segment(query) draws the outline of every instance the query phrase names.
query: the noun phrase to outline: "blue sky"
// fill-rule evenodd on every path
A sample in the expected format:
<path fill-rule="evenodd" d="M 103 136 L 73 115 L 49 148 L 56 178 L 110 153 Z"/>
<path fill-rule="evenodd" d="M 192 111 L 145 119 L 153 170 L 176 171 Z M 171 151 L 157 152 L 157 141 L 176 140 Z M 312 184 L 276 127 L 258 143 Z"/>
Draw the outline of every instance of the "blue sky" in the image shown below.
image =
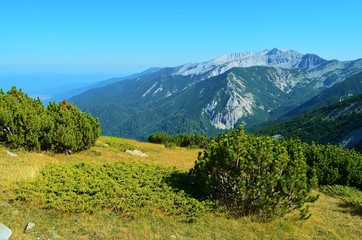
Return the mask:
<path fill-rule="evenodd" d="M 362 1 L 358 0 L 335 1 L 331 0 L 252 0 L 245 1 L 229 0 L 209 1 L 197 0 L 163 0 L 148 1 L 134 0 L 130 1 L 94 0 L 0 0 L 0 72 L 106 72 L 129 73 L 137 72 L 153 66 L 175 66 L 190 62 L 206 61 L 225 53 L 263 50 L 275 47 L 295 50 L 302 53 L 315 53 L 324 58 L 329 59 L 349 60 L 362 58 Z"/>

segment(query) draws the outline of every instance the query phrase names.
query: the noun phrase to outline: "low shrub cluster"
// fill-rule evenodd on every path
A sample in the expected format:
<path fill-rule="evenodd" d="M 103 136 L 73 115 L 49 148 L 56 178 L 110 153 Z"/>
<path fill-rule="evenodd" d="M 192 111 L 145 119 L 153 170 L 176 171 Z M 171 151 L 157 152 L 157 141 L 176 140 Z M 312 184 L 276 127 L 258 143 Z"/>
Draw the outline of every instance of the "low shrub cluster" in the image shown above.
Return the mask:
<path fill-rule="evenodd" d="M 23 201 L 30 201 L 44 208 L 54 209 L 65 212 L 94 212 L 106 208 L 111 209 L 120 214 L 131 217 L 154 211 L 161 211 L 168 215 L 173 216 L 179 220 L 189 222 L 195 220 L 207 210 L 208 206 L 206 203 L 198 200 L 189 196 L 183 191 L 173 187 L 169 180 L 172 174 L 176 174 L 179 172 L 174 168 L 136 163 L 117 162 L 112 164 L 99 164 L 83 163 L 63 165 L 48 165 L 33 182 L 23 185 L 18 189 L 17 199 Z"/>
<path fill-rule="evenodd" d="M 58 103 L 52 102 L 45 109 L 39 98 L 35 100 L 14 87 L 5 94 L 0 88 L 0 141 L 6 146 L 10 148 L 23 148 L 29 150 L 44 150 L 58 152 L 74 152 L 83 150 L 93 146 L 100 135 L 100 123 L 90 115 L 82 112 L 72 104 L 66 102 Z"/>
<path fill-rule="evenodd" d="M 239 129 L 231 130 L 219 136 L 217 140 L 211 142 L 206 150 L 200 155 L 194 167 L 190 172 L 191 176 L 194 180 L 195 186 L 213 199 L 217 201 L 223 206 L 234 216 L 238 217 L 246 215 L 256 215 L 265 220 L 272 219 L 276 217 L 281 216 L 293 209 L 302 207 L 305 202 L 314 201 L 318 197 L 310 195 L 311 189 L 315 184 L 315 177 L 308 178 L 307 173 L 308 169 L 302 149 L 298 144 L 290 144 L 287 146 L 280 141 L 274 140 L 270 137 L 246 135 L 242 127 L 237 128 Z"/>
<path fill-rule="evenodd" d="M 163 144 L 167 147 L 170 148 L 178 146 L 178 147 L 197 148 L 205 148 L 208 144 L 208 143 L 214 138 L 203 135 L 195 134 L 188 134 L 168 135 L 170 134 L 163 132 L 159 132 L 161 133 L 156 133 L 151 135 L 148 139 L 148 141 L 152 143 Z"/>
<path fill-rule="evenodd" d="M 343 185 L 348 186 L 355 187 L 362 190 L 362 155 L 354 150 L 346 149 L 338 146 L 332 145 L 309 144 L 303 143 L 299 143 L 303 147 L 308 166 L 316 172 L 317 172 L 318 184 L 322 186 L 325 185 Z"/>
<path fill-rule="evenodd" d="M 94 212 L 103 209 L 111 209 L 120 214 L 132 217 L 143 214 L 159 211 L 185 222 L 193 221 L 216 205 L 218 211 L 224 211 L 231 217 L 252 216 L 263 221 L 282 216 L 294 209 L 300 209 L 300 219 L 309 218 L 308 206 L 304 208 L 305 203 L 314 201 L 319 197 L 311 194 L 311 190 L 318 185 L 322 186 L 339 184 L 345 186 L 327 187 L 323 190 L 338 196 L 342 191 L 344 203 L 361 208 L 360 193 L 357 189 L 362 190 L 362 155 L 354 151 L 331 145 L 306 144 L 298 140 L 278 140 L 271 137 L 246 134 L 242 126 L 238 128 L 230 130 L 214 138 L 199 135 L 183 134 L 172 136 L 165 133 L 157 133 L 149 136 L 149 142 L 165 144 L 168 148 L 174 146 L 205 148 L 199 155 L 194 167 L 187 173 L 180 172 L 173 168 L 137 163 L 118 162 L 111 164 L 80 163 L 67 165 L 48 165 L 33 182 L 21 186 L 17 192 L 17 200 L 34 202 L 42 207 L 67 212 Z M 0 134 L 0 138 L 7 146 L 49 150 L 60 152 L 68 150 L 77 151 L 93 146 L 100 133 L 99 123 L 89 115 L 85 115 L 71 104 L 65 102 L 59 103 L 50 103 L 46 110 L 38 100 L 32 99 L 13 88 L 6 94 L 0 91 L 0 123 L 3 130 Z M 135 148 L 132 144 L 119 141 L 106 142 L 102 145 L 122 150 Z"/>

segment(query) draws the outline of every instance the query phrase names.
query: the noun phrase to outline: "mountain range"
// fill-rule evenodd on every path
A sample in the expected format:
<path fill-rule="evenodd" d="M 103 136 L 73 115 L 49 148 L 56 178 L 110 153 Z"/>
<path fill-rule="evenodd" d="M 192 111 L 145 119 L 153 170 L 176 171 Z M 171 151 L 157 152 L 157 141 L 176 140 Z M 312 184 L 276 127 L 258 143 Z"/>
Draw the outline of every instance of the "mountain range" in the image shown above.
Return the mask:
<path fill-rule="evenodd" d="M 113 135 L 144 140 L 153 133 L 163 131 L 173 134 L 180 133 L 198 133 L 210 135 L 214 135 L 241 124 L 248 130 L 258 125 L 279 119 L 297 115 L 314 107 L 322 106 L 325 102 L 324 95 L 329 88 L 332 94 L 340 89 L 339 84 L 343 84 L 346 80 L 362 72 L 362 59 L 348 61 L 326 60 L 314 54 L 302 54 L 292 50 L 275 49 L 253 52 L 226 54 L 209 61 L 165 68 L 156 68 L 141 74 L 113 82 L 107 85 L 90 89 L 83 93 L 68 99 L 79 107 L 100 119 L 104 135 Z M 359 94 L 360 90 L 350 92 L 340 93 L 345 97 Z"/>

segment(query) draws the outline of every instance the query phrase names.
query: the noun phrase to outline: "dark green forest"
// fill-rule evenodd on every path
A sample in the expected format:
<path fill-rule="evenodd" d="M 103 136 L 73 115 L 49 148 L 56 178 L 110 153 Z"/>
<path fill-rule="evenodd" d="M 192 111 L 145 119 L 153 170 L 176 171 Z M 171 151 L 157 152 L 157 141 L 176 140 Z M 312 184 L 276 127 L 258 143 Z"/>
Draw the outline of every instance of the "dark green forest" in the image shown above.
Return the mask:
<path fill-rule="evenodd" d="M 318 109 L 278 123 L 273 124 L 255 132 L 260 134 L 271 135 L 281 134 L 285 138 L 297 138 L 309 143 L 314 142 L 322 144 L 338 144 L 344 136 L 352 131 L 362 127 L 362 95 L 358 95 L 347 99 Z M 357 144 L 355 148 L 360 151 L 362 146 Z"/>

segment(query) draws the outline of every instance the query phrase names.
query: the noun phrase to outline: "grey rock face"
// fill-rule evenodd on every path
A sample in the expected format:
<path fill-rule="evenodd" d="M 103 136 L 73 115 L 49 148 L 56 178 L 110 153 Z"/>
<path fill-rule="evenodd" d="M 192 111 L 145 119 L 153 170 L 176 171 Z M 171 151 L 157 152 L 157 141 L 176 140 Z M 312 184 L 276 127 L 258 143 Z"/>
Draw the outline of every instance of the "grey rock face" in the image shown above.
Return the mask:
<path fill-rule="evenodd" d="M 32 231 L 35 226 L 35 223 L 30 222 L 28 223 L 27 224 L 24 230 L 24 233 L 28 233 L 28 232 Z"/>

